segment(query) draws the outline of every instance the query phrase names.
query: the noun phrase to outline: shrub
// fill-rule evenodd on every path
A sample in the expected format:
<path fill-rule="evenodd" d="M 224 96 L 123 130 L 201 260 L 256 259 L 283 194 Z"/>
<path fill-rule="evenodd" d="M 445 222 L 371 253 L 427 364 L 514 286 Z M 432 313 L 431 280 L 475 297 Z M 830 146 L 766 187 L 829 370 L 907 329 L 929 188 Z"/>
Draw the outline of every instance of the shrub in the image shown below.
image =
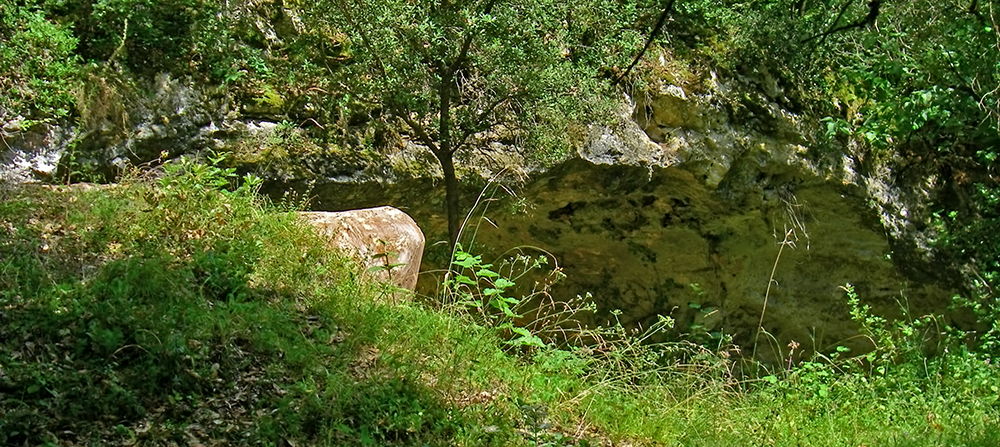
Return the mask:
<path fill-rule="evenodd" d="M 74 104 L 73 89 L 81 71 L 81 59 L 74 53 L 79 43 L 71 29 L 48 19 L 44 13 L 26 6 L 8 5 L 0 10 L 0 38 L 4 43 L 0 48 L 0 88 L 4 93 L 0 98 L 0 122 L 19 116 L 38 119 L 61 118 L 70 115 Z"/>

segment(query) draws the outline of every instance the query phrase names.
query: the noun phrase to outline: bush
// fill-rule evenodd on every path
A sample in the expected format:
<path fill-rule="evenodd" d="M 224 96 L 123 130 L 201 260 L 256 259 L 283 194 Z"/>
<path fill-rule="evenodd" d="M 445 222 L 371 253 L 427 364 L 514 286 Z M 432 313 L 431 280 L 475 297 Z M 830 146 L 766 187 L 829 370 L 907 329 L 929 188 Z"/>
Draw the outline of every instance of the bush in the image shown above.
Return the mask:
<path fill-rule="evenodd" d="M 0 48 L 0 88 L 4 93 L 0 98 L 0 121 L 5 121 L 19 116 L 38 119 L 61 118 L 70 115 L 74 105 L 73 89 L 81 71 L 81 60 L 75 53 L 79 41 L 68 26 L 61 25 L 48 19 L 43 13 L 26 6 L 8 5 L 0 10 L 0 38 L 4 43 Z"/>

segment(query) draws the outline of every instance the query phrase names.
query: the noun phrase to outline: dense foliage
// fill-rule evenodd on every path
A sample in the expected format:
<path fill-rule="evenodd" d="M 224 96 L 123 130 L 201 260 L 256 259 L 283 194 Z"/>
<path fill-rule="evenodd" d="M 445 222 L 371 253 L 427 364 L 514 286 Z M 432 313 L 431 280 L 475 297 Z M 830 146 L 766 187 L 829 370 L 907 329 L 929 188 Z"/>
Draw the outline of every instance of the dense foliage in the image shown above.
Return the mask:
<path fill-rule="evenodd" d="M 573 3 L 539 0 L 512 2 L 485 1 L 451 2 L 405 1 L 337 2 L 310 15 L 324 17 L 348 33 L 355 55 L 343 73 L 348 91 L 390 115 L 419 142 L 429 148 L 440 163 L 445 180 L 450 241 L 453 246 L 459 237 L 460 206 L 454 157 L 458 153 L 487 145 L 489 140 L 511 142 L 534 153 L 563 150 L 571 144 L 571 125 L 591 122 L 603 118 L 594 112 L 595 103 L 607 103 L 612 96 L 608 83 L 598 76 L 601 66 L 618 61 L 608 55 L 632 54 L 637 33 L 620 33 L 620 27 L 601 26 L 600 14 L 628 8 L 628 4 Z M 604 116 L 610 115 L 613 105 L 605 104 Z"/>
<path fill-rule="evenodd" d="M 598 1 L 575 4 L 538 0 L 526 2 L 356 2 L 330 1 L 305 4 L 254 2 L 241 3 L 189 0 L 154 2 L 139 0 L 108 1 L 30 2 L 19 10 L 50 26 L 76 29 L 82 45 L 62 49 L 69 73 L 37 73 L 43 77 L 81 78 L 82 60 L 113 65 L 140 76 L 163 71 L 203 76 L 214 82 L 231 84 L 237 95 L 258 107 L 244 107 L 245 112 L 285 113 L 322 129 L 336 120 L 338 128 L 346 127 L 344 120 L 389 124 L 410 134 L 410 138 L 429 148 L 441 165 L 445 178 L 447 211 L 452 244 L 457 239 L 460 208 L 455 156 L 494 141 L 516 144 L 537 159 L 559 158 L 581 132 L 570 127 L 611 118 L 614 106 L 609 77 L 600 74 L 635 53 L 642 36 L 633 27 L 641 14 L 640 4 Z M 51 96 L 65 96 L 74 87 L 69 83 L 50 91 L 25 91 L 23 97 L 44 102 Z M 23 101 L 11 104 L 2 116 L 28 112 Z M 24 26 L 20 16 L 5 19 L 12 26 Z M 64 97 L 60 106 L 72 102 Z"/>
<path fill-rule="evenodd" d="M 74 101 L 71 93 L 80 62 L 79 56 L 74 53 L 79 41 L 68 28 L 48 20 L 42 12 L 23 7 L 9 6 L 0 9 L 0 39 L 5 43 L 0 50 L 0 88 L 5 93 L 0 99 L 0 120 L 17 113 L 40 118 L 63 118 L 71 113 Z"/>

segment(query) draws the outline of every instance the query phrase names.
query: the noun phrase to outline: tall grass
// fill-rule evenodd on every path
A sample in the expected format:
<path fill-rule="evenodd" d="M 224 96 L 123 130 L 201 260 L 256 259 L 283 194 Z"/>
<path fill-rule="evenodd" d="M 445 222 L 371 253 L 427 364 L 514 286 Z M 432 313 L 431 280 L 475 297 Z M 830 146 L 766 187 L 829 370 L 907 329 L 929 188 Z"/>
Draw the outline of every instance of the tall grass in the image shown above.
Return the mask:
<path fill-rule="evenodd" d="M 271 205 L 255 194 L 256 181 L 210 165 L 180 164 L 159 180 L 134 178 L 109 188 L 26 187 L 1 193 L 0 213 L 0 445 L 24 445 L 854 445 L 998 445 L 998 371 L 989 360 L 955 343 L 942 343 L 935 354 L 923 350 L 932 327 L 916 322 L 889 322 L 869 314 L 857 296 L 848 297 L 860 324 L 880 347 L 865 357 L 836 352 L 756 378 L 740 375 L 738 353 L 679 340 L 654 344 L 647 331 L 631 332 L 613 324 L 605 328 L 575 328 L 582 337 L 546 334 L 541 322 L 561 318 L 559 306 L 509 321 L 538 334 L 542 344 L 512 345 L 510 335 L 483 318 L 422 302 L 390 300 L 392 289 L 361 282 L 358 267 L 332 250 L 285 208 Z"/>

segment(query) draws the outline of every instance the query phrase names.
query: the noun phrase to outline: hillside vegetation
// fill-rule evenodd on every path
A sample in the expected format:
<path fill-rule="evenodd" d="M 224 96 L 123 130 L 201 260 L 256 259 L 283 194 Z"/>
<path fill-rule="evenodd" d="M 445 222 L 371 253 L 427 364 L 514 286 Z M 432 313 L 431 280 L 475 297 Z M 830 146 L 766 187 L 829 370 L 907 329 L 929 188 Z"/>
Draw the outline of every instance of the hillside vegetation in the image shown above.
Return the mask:
<path fill-rule="evenodd" d="M 0 445 L 415 445 L 1000 446 L 1000 198 L 1000 29 L 995 2 L 972 0 L 886 2 L 875 0 L 480 1 L 116 0 L 0 0 L 0 155 L 47 125 L 73 131 L 50 184 L 0 185 Z M 814 159 L 849 160 L 857 176 L 909 181 L 926 215 L 898 217 L 920 234 L 936 280 L 956 286 L 952 319 L 906 312 L 891 320 L 875 314 L 850 284 L 843 284 L 843 303 L 873 350 L 857 353 L 844 346 L 818 353 L 794 343 L 770 348 L 782 358 L 764 363 L 724 334 L 677 336 L 667 315 L 648 328 L 623 328 L 613 308 L 606 326 L 580 327 L 577 316 L 598 311 L 586 296 L 560 303 L 546 293 L 563 272 L 544 254 L 485 259 L 455 246 L 451 275 L 437 296 L 400 296 L 335 251 L 295 217 L 304 201 L 274 203 L 259 194 L 263 179 L 235 173 L 265 167 L 277 181 L 344 169 L 340 164 L 423 147 L 443 175 L 452 245 L 457 241 L 460 182 L 476 175 L 474 151 L 511 150 L 526 172 L 566 159 L 592 125 L 613 123 L 622 95 L 641 98 L 669 87 L 697 95 L 718 79 L 733 80 L 720 109 L 732 121 L 766 132 L 761 116 L 774 107 L 813 123 L 814 135 L 798 135 Z M 215 127 L 214 119 L 273 125 L 272 134 L 226 134 L 218 147 L 174 147 L 166 137 L 139 151 L 127 144 L 140 126 L 170 129 L 170 116 L 140 116 L 137 105 L 157 79 L 184 79 L 165 86 L 194 86 L 220 108 L 189 128 Z M 778 340 L 758 326 L 754 341 Z M 128 150 L 99 162 L 111 146 Z M 96 178 L 113 185 L 68 184 Z"/>
<path fill-rule="evenodd" d="M 506 328 L 447 305 L 447 296 L 425 302 L 393 299 L 390 290 L 363 282 L 356 267 L 328 248 L 287 209 L 270 205 L 255 194 L 255 178 L 233 179 L 232 171 L 198 164 L 179 164 L 160 180 L 129 179 L 114 187 L 28 187 L 4 191 L 0 217 L 6 235 L 0 242 L 0 410 L 0 441 L 6 445 L 173 445 L 177 444 L 354 445 L 997 445 L 1000 431 L 999 371 L 989 360 L 944 335 L 931 318 L 891 324 L 868 313 L 850 292 L 844 297 L 879 348 L 857 359 L 838 353 L 798 365 L 765 367 L 737 360 L 731 348 L 714 349 L 689 343 L 642 344 L 642 336 L 613 328 L 589 333 L 590 343 L 514 343 Z"/>

